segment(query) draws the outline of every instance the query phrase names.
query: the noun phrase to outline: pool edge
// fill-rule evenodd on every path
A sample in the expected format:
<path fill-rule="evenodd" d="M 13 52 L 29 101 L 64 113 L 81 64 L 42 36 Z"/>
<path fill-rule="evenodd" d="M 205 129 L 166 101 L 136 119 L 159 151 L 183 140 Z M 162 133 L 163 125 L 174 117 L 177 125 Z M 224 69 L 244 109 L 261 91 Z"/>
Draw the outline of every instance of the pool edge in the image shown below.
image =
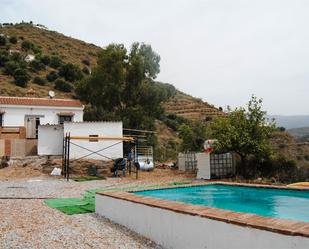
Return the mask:
<path fill-rule="evenodd" d="M 135 192 L 149 190 L 163 189 L 180 188 L 217 184 L 240 186 L 250 187 L 267 188 L 293 190 L 303 190 L 308 191 L 309 189 L 305 188 L 281 186 L 240 183 L 214 181 L 216 182 L 210 182 L 198 183 L 183 185 L 171 186 L 152 188 L 147 188 L 135 190 L 125 191 L 97 192 L 96 194 L 111 197 L 117 199 L 128 201 L 152 207 L 159 208 L 193 216 L 198 216 L 203 218 L 210 219 L 241 226 L 247 227 L 293 236 L 301 236 L 309 238 L 309 222 L 305 222 L 276 218 L 260 216 L 253 214 L 239 212 L 190 204 L 168 200 L 164 200 L 152 197 L 137 195 L 133 193 Z"/>

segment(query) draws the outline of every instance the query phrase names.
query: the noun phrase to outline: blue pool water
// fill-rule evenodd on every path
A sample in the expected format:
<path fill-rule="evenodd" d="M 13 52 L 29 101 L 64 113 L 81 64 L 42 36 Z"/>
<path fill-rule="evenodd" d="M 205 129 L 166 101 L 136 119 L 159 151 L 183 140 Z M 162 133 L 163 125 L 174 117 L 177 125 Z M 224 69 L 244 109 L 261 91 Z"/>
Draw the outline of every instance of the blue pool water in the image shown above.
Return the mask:
<path fill-rule="evenodd" d="M 309 191 L 286 190 L 237 186 L 233 186 L 218 184 L 208 185 L 183 188 L 178 188 L 155 190 L 151 190 L 135 192 L 135 194 L 169 200 L 217 208 L 241 212 L 251 213 L 262 216 L 268 216 L 295 220 L 309 222 Z"/>

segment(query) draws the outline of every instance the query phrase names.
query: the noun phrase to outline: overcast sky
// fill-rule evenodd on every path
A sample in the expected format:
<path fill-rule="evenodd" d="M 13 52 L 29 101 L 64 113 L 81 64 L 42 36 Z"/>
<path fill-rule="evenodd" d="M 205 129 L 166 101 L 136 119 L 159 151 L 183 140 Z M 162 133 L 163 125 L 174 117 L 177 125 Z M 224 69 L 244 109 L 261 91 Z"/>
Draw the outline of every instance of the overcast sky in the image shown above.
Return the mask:
<path fill-rule="evenodd" d="M 151 44 L 153 48 L 161 57 L 161 71 L 157 80 L 174 84 L 178 89 L 216 105 L 224 107 L 228 105 L 233 107 L 245 104 L 253 93 L 264 100 L 264 108 L 271 114 L 309 114 L 309 0 L 86 0 L 0 0 L 0 22 L 10 22 L 31 21 L 46 25 L 49 29 L 102 46 L 112 43 L 123 43 L 128 46 L 135 41 Z"/>

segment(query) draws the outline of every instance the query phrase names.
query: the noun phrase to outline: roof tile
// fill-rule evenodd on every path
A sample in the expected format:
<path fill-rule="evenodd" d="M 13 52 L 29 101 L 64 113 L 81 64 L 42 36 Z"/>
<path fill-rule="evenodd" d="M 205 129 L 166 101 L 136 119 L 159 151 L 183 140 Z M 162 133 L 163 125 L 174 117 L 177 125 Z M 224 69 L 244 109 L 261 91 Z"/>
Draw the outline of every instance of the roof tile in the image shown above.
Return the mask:
<path fill-rule="evenodd" d="M 19 97 L 14 97 L 0 96 L 0 105 L 19 105 L 40 106 L 45 106 L 66 107 L 83 107 L 82 103 L 78 100 L 68 99 L 60 99 L 40 98 Z"/>

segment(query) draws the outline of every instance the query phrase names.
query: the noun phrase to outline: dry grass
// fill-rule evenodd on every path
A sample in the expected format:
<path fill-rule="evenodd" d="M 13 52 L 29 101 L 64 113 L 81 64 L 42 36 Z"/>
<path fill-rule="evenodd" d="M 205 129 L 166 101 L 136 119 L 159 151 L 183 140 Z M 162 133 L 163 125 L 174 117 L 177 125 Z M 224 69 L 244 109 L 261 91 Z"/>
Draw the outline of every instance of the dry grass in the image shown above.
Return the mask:
<path fill-rule="evenodd" d="M 32 42 L 37 47 L 41 49 L 43 55 L 56 55 L 63 59 L 67 63 L 72 63 L 80 66 L 81 68 L 85 65 L 81 62 L 87 59 L 90 63 L 90 68 L 96 67 L 96 56 L 100 48 L 100 47 L 66 36 L 57 32 L 42 29 L 29 25 L 25 24 L 23 25 L 0 27 L 0 32 L 9 36 L 16 36 L 18 40 L 17 44 L 10 44 L 10 50 L 21 50 L 22 37 L 24 40 Z M 0 72 L 0 95 L 15 96 L 25 96 L 28 89 L 32 88 L 38 97 L 43 97 L 47 96 L 49 90 L 55 90 L 56 93 L 57 97 L 72 97 L 73 93 L 64 93 L 54 89 L 53 83 L 49 83 L 44 86 L 42 86 L 29 82 L 27 88 L 18 87 L 14 83 L 13 77 L 4 74 Z M 47 67 L 47 69 L 38 73 L 31 73 L 32 79 L 36 76 L 45 77 L 48 73 L 54 69 Z"/>

